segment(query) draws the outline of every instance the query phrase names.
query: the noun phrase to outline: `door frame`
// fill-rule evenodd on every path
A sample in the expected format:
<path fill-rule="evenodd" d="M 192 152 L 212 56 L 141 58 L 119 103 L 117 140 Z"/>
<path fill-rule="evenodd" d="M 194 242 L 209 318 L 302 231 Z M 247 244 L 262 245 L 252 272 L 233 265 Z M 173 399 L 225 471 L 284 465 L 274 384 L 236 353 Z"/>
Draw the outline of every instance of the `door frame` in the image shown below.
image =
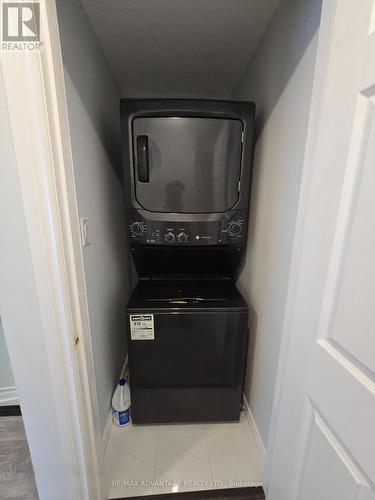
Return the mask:
<path fill-rule="evenodd" d="M 43 333 L 49 364 L 49 372 L 55 395 L 54 404 L 62 417 L 56 424 L 56 432 L 63 436 L 64 452 L 76 472 L 65 478 L 72 500 L 97 500 L 107 498 L 104 474 L 104 456 L 95 383 L 93 358 L 79 222 L 64 81 L 64 75 L 55 0 L 40 2 L 43 48 L 39 53 L 1 54 L 1 62 L 3 69 L 20 186 L 36 283 L 50 290 L 48 297 L 38 289 L 40 315 L 48 326 Z M 320 114 L 331 32 L 334 21 L 336 0 L 323 0 L 322 14 L 305 155 L 299 201 L 278 369 L 265 468 L 265 485 L 266 493 L 273 474 L 273 456 L 278 425 L 278 410 L 284 387 L 285 368 L 293 348 L 290 342 L 290 332 L 295 306 L 295 292 L 298 275 L 304 225 L 316 144 L 316 127 Z M 16 379 L 21 380 L 17 375 L 20 366 L 10 350 L 10 356 Z M 21 405 L 25 414 L 31 401 L 20 398 Z M 37 232 L 34 221 L 40 221 Z"/>
<path fill-rule="evenodd" d="M 38 52 L 8 53 L 2 52 L 0 60 L 4 75 L 5 91 L 15 152 L 18 179 L 23 207 L 39 313 L 43 326 L 41 334 L 47 360 L 48 383 L 53 392 L 53 401 L 44 401 L 43 410 L 55 418 L 55 427 L 61 446 L 56 448 L 57 464 L 61 462 L 65 465 L 65 474 L 57 469 L 55 478 L 42 478 L 40 472 L 43 463 L 35 463 L 42 454 L 46 443 L 28 440 L 40 498 L 51 498 L 51 491 L 55 491 L 55 498 L 60 498 L 55 485 L 60 484 L 72 500 L 101 500 L 107 497 L 103 460 L 104 454 L 96 388 L 80 230 L 69 129 L 62 57 L 55 0 L 40 2 L 42 49 Z M 33 397 L 22 397 L 24 374 L 20 360 L 9 341 L 9 355 L 20 394 L 20 401 L 28 433 L 28 416 L 36 414 L 31 409 Z M 43 387 L 35 387 L 35 400 L 43 396 Z M 5 318 L 13 313 L 5 304 L 1 313 Z M 5 338 L 11 337 L 11 332 L 4 327 Z M 28 356 L 33 357 L 34 353 L 30 349 Z"/>

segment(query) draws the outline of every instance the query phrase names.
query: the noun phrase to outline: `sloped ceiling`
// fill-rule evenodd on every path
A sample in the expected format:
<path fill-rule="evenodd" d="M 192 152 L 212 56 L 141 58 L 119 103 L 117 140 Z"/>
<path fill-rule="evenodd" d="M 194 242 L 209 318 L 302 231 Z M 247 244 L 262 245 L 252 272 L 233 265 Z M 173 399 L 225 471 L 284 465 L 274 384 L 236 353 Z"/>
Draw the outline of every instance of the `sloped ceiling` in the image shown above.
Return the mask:
<path fill-rule="evenodd" d="M 281 0 L 81 0 L 87 14 L 120 87 L 123 96 L 131 97 L 150 96 L 180 96 L 224 98 L 230 96 L 230 92 L 237 83 L 273 14 Z"/>

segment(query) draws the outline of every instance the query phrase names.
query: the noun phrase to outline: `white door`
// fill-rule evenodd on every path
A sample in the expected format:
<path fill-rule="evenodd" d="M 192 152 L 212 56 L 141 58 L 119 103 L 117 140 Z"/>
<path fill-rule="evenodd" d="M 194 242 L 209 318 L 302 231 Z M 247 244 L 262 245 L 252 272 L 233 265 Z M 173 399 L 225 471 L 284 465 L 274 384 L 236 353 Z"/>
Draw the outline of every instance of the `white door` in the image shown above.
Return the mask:
<path fill-rule="evenodd" d="M 375 0 L 326 0 L 322 14 L 332 18 L 322 20 L 327 43 L 321 43 L 316 70 L 324 75 L 319 97 L 315 96 L 315 103 L 319 108 L 315 130 L 310 131 L 316 137 L 310 152 L 311 164 L 304 178 L 304 192 L 296 242 L 294 288 L 286 319 L 287 341 L 285 345 L 285 363 L 281 379 L 279 403 L 273 422 L 266 482 L 267 500 L 375 500 L 375 188 Z"/>

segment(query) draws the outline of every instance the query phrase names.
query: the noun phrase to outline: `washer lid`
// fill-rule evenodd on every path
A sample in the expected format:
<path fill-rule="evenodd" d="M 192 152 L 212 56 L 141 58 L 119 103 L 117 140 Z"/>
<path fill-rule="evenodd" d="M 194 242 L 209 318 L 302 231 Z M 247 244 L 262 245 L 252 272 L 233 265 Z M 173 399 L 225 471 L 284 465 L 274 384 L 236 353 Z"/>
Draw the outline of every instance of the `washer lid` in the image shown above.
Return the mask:
<path fill-rule="evenodd" d="M 232 281 L 208 280 L 201 280 L 195 281 L 187 280 L 165 281 L 162 280 L 158 281 L 139 281 L 129 300 L 127 310 L 143 310 L 147 311 L 160 310 L 226 310 L 231 309 L 247 311 L 247 306 L 245 301 L 235 286 Z"/>

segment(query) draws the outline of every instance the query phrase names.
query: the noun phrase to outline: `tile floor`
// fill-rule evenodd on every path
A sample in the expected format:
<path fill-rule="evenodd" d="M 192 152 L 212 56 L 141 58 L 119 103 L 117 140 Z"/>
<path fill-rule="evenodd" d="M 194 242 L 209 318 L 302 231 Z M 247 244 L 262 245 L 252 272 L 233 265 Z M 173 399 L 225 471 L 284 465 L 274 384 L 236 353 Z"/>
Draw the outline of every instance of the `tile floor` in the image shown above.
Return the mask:
<path fill-rule="evenodd" d="M 258 485 L 262 480 L 262 469 L 259 455 L 245 415 L 242 413 L 240 423 L 144 426 L 112 427 L 106 455 L 106 468 L 109 491 L 109 498 L 117 498 L 150 494 L 178 492 L 183 491 Z"/>

